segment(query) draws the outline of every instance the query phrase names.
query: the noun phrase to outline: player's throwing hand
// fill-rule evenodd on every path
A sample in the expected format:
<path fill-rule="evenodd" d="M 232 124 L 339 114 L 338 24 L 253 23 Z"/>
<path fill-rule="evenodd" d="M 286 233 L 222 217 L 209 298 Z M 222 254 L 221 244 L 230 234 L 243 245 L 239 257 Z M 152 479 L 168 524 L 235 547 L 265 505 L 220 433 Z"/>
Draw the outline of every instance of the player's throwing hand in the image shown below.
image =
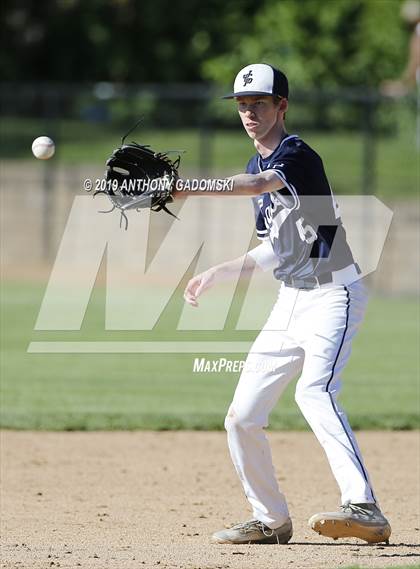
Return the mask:
<path fill-rule="evenodd" d="M 212 268 L 192 278 L 188 283 L 186 288 L 184 292 L 184 298 L 191 306 L 198 307 L 197 298 L 206 290 L 215 284 L 216 276 L 216 271 Z"/>

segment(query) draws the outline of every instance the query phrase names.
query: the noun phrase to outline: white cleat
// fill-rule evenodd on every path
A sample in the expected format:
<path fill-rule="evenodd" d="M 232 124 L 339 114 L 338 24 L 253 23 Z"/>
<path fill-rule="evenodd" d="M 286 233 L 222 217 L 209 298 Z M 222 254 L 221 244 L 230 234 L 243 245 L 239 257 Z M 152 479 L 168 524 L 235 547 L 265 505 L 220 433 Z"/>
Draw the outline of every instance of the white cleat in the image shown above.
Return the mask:
<path fill-rule="evenodd" d="M 309 519 L 309 525 L 316 533 L 335 539 L 353 537 L 361 539 L 369 543 L 377 543 L 384 542 L 389 543 L 389 538 L 391 534 L 391 528 L 387 520 L 376 505 L 371 503 L 355 504 L 349 502 L 342 505 L 339 512 L 329 512 L 316 514 Z"/>
<path fill-rule="evenodd" d="M 289 519 L 278 528 L 272 529 L 266 526 L 263 522 L 253 519 L 246 522 L 235 525 L 231 528 L 214 533 L 211 540 L 215 543 L 224 544 L 283 544 L 288 543 L 293 534 L 292 521 Z"/>

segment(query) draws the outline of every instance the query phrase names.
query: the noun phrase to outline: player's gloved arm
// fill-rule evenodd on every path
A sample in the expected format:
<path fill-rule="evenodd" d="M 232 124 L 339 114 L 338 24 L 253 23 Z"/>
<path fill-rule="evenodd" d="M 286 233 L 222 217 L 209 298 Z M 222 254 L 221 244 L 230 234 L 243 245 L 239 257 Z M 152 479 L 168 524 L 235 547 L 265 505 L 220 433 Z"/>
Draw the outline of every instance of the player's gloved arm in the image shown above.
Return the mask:
<path fill-rule="evenodd" d="M 273 192 L 284 187 L 283 183 L 272 169 L 258 174 L 240 174 L 232 176 L 229 180 L 231 180 L 233 188 L 231 194 L 235 195 L 252 196 L 256 196 L 265 193 Z"/>
<path fill-rule="evenodd" d="M 219 196 L 223 195 L 238 196 L 256 196 L 263 193 L 272 192 L 280 189 L 285 186 L 280 179 L 271 169 L 257 174 L 238 174 L 224 180 L 225 184 L 220 185 L 223 189 L 220 191 L 214 191 L 215 185 L 215 180 L 208 179 L 206 184 L 200 184 L 197 189 L 197 184 L 193 184 L 193 180 L 178 180 L 172 196 L 176 199 L 185 198 L 191 195 L 210 195 Z"/>
<path fill-rule="evenodd" d="M 197 299 L 202 293 L 216 284 L 234 277 L 238 276 L 241 272 L 245 274 L 254 270 L 256 263 L 252 256 L 247 254 L 238 258 L 215 266 L 193 277 L 188 283 L 184 292 L 184 298 L 186 302 L 192 306 L 198 307 Z"/>

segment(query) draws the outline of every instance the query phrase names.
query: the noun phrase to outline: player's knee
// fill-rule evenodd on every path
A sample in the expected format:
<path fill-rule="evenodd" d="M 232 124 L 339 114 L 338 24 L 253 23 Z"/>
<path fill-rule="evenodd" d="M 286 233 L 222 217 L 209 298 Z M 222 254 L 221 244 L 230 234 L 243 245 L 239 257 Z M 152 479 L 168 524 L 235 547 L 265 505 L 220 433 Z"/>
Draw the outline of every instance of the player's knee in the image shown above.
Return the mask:
<path fill-rule="evenodd" d="M 234 430 L 240 427 L 240 419 L 237 414 L 233 407 L 234 406 L 230 406 L 229 410 L 225 418 L 225 424 L 224 422 L 225 430 L 229 432 L 229 431 Z"/>
<path fill-rule="evenodd" d="M 247 412 L 239 413 L 231 406 L 225 419 L 225 428 L 227 432 L 234 431 L 247 431 L 252 430 L 257 428 L 261 428 L 264 426 L 251 414 Z"/>

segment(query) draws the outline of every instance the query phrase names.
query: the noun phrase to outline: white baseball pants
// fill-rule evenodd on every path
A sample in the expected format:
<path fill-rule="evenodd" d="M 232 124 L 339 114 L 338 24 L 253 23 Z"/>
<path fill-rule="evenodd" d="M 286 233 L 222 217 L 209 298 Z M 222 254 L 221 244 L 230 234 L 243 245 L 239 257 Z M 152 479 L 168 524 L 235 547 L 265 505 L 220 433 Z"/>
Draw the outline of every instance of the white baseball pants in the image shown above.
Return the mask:
<path fill-rule="evenodd" d="M 225 421 L 231 457 L 253 511 L 253 516 L 273 529 L 279 526 L 288 518 L 287 502 L 276 481 L 269 444 L 263 429 L 268 426 L 269 415 L 288 383 L 300 373 L 296 388 L 296 402 L 325 452 L 340 489 L 343 503 L 348 500 L 355 503 L 375 502 L 373 491 L 356 441 L 345 414 L 337 402 L 341 374 L 351 352 L 351 342 L 363 318 L 367 297 L 363 284 L 359 281 L 349 285 L 325 285 L 317 289 L 304 290 L 281 286 L 279 296 L 267 322 L 255 341 L 248 356 Z"/>

